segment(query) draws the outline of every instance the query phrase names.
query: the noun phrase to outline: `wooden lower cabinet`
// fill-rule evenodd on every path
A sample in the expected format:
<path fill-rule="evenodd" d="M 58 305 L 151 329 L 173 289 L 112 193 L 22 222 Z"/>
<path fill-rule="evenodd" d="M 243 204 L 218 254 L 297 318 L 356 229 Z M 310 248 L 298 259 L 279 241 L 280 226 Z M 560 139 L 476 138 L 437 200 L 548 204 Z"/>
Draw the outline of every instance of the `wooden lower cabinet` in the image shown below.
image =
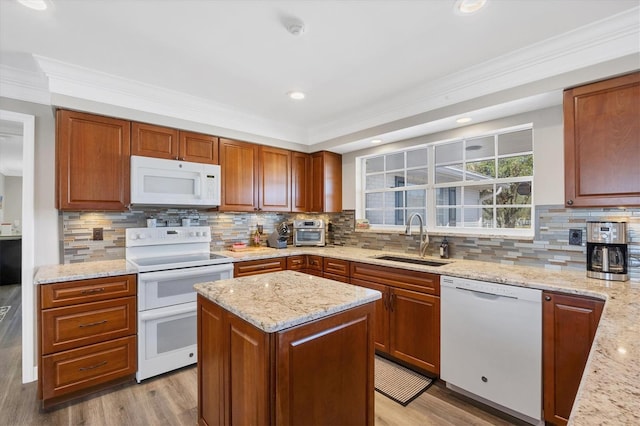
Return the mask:
<path fill-rule="evenodd" d="M 38 298 L 39 304 L 38 325 L 39 345 L 38 396 L 45 408 L 124 381 L 132 380 L 137 370 L 137 320 L 136 275 L 123 275 L 110 277 L 45 284 L 39 287 Z"/>
<path fill-rule="evenodd" d="M 550 292 L 543 292 L 543 388 L 544 420 L 554 425 L 566 425 L 576 396 L 579 385 L 589 354 L 604 305 L 603 301 L 586 297 L 554 293 Z"/>
<path fill-rule="evenodd" d="M 323 260 L 323 277 L 329 279 L 346 283 L 350 283 L 350 262 L 345 260 L 326 257 Z"/>
<path fill-rule="evenodd" d="M 200 425 L 298 424 L 313 425 L 329 424 L 352 425 L 370 425 L 374 424 L 373 345 L 373 334 L 370 328 L 374 305 L 368 304 L 275 333 L 266 333 L 205 298 L 198 296 L 198 421 Z"/>
<path fill-rule="evenodd" d="M 375 346 L 377 350 L 391 356 L 396 359 L 433 374 L 438 375 L 440 371 L 440 318 L 439 275 L 355 262 L 351 262 L 351 284 L 378 290 L 382 293 L 382 298 L 375 303 Z"/>
<path fill-rule="evenodd" d="M 299 272 L 311 275 L 323 277 L 323 272 L 322 263 L 323 259 L 321 256 L 311 255 L 295 255 L 287 257 L 287 270 L 295 270 Z M 343 280 L 343 282 L 349 282 L 347 281 Z"/>
<path fill-rule="evenodd" d="M 234 278 L 273 272 L 282 271 L 287 269 L 287 257 L 279 257 L 277 258 L 261 259 L 257 260 L 238 262 L 234 263 Z"/>

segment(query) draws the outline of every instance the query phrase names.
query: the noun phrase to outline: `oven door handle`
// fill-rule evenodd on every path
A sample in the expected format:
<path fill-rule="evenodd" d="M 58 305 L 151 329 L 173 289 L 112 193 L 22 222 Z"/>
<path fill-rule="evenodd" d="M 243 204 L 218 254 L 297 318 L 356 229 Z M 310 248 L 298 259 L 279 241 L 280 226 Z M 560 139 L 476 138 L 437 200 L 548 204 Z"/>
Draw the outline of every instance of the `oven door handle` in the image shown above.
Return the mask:
<path fill-rule="evenodd" d="M 172 306 L 144 311 L 138 313 L 138 317 L 140 321 L 146 321 L 164 318 L 168 317 L 175 316 L 187 313 L 192 313 L 196 312 L 197 308 L 197 302 L 191 302 Z"/>
<path fill-rule="evenodd" d="M 226 264 L 179 269 L 174 270 L 151 272 L 140 272 L 139 275 L 140 280 L 147 281 L 166 281 L 178 278 L 182 279 L 192 277 L 229 271 L 229 272 L 233 271 L 233 266 L 230 262 Z M 230 274 L 229 278 L 231 278 Z"/>

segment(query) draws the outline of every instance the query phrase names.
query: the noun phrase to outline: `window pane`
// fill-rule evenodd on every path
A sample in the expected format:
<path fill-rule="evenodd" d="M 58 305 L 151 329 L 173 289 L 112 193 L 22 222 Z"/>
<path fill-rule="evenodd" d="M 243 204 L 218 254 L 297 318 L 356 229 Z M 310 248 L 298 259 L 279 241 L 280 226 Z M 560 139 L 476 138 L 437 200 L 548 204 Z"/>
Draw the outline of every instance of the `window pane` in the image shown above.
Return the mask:
<path fill-rule="evenodd" d="M 467 172 L 465 176 L 467 181 L 477 181 L 495 178 L 495 162 L 492 158 L 491 160 L 480 161 L 468 163 L 466 164 Z"/>
<path fill-rule="evenodd" d="M 518 208 L 497 208 L 496 219 L 498 228 L 512 228 L 531 229 L 531 224 L 530 220 L 531 216 L 531 208 L 527 207 L 520 207 Z"/>
<path fill-rule="evenodd" d="M 384 188 L 384 175 L 382 174 L 374 174 L 376 175 L 372 175 L 366 176 L 366 182 L 365 189 L 367 190 L 380 189 Z"/>
<path fill-rule="evenodd" d="M 404 217 L 405 209 L 391 209 L 389 210 L 385 210 L 385 216 L 384 220 L 386 225 L 404 225 L 405 219 L 404 221 Z"/>
<path fill-rule="evenodd" d="M 366 165 L 366 173 L 379 172 L 385 171 L 384 170 L 384 158 L 384 156 L 377 157 L 366 159 L 365 163 Z"/>
<path fill-rule="evenodd" d="M 404 169 L 405 166 L 404 161 L 404 154 L 402 151 L 401 153 L 391 154 L 386 156 L 386 170 L 391 170 Z"/>
<path fill-rule="evenodd" d="M 463 171 L 462 164 L 454 164 L 456 165 L 442 166 L 437 166 L 436 169 L 435 183 L 439 183 L 458 182 L 463 180 Z"/>
<path fill-rule="evenodd" d="M 499 178 L 529 176 L 533 176 L 533 155 L 528 155 L 498 159 L 498 170 Z"/>
<path fill-rule="evenodd" d="M 384 223 L 382 221 L 383 217 L 383 212 L 380 210 L 366 210 L 365 213 L 365 218 L 369 220 L 370 224 L 375 224 L 380 225 Z"/>
<path fill-rule="evenodd" d="M 392 188 L 403 187 L 405 183 L 404 171 L 398 171 L 385 174 L 386 186 L 388 188 Z"/>
<path fill-rule="evenodd" d="M 514 205 L 531 204 L 531 182 L 521 182 L 517 183 L 499 184 L 496 194 L 496 205 Z"/>
<path fill-rule="evenodd" d="M 443 188 L 436 188 L 436 206 L 457 205 L 461 205 L 462 197 L 462 187 L 447 187 Z"/>
<path fill-rule="evenodd" d="M 387 192 L 385 195 L 385 208 L 391 209 L 405 206 L 405 191 L 395 191 L 393 192 Z"/>
<path fill-rule="evenodd" d="M 480 158 L 493 157 L 495 156 L 495 149 L 494 136 L 488 136 L 486 137 L 471 139 L 466 141 L 465 149 L 466 155 L 467 160 Z"/>
<path fill-rule="evenodd" d="M 436 210 L 436 222 L 437 226 L 442 226 L 455 227 L 463 225 L 459 222 L 461 218 L 461 208 L 442 208 L 438 207 Z"/>
<path fill-rule="evenodd" d="M 406 214 L 405 221 L 403 224 L 407 225 L 407 221 L 410 216 L 414 213 L 416 213 L 420 214 L 426 225 L 426 219 L 427 221 L 425 208 L 415 209 L 417 208 L 409 208 L 411 209 L 407 209 Z M 418 226 L 420 221 L 416 218 L 414 218 L 412 222 L 413 225 Z"/>
<path fill-rule="evenodd" d="M 426 206 L 426 190 L 412 190 L 406 191 L 406 207 L 422 207 Z"/>
<path fill-rule="evenodd" d="M 375 192 L 373 193 L 367 193 L 365 197 L 365 209 L 369 209 L 373 208 L 382 209 L 383 207 L 383 196 L 384 194 L 380 192 Z"/>
<path fill-rule="evenodd" d="M 488 185 L 482 185 L 466 186 L 464 189 L 464 205 L 493 205 L 493 184 Z"/>
<path fill-rule="evenodd" d="M 512 154 L 522 152 L 528 152 L 533 150 L 532 143 L 533 139 L 532 134 L 532 129 L 528 129 L 520 131 L 502 134 L 498 136 L 498 154 L 501 155 Z"/>
<path fill-rule="evenodd" d="M 407 179 L 406 186 L 415 185 L 424 185 L 428 183 L 428 171 L 427 167 L 422 169 L 407 170 Z"/>
<path fill-rule="evenodd" d="M 407 167 L 413 167 L 426 166 L 428 158 L 428 151 L 426 147 L 421 149 L 413 150 L 407 152 Z"/>
<path fill-rule="evenodd" d="M 461 141 L 459 142 L 451 143 L 439 145 L 435 146 L 436 164 L 448 163 L 453 162 L 462 162 L 462 149 L 463 145 Z"/>
<path fill-rule="evenodd" d="M 464 227 L 473 228 L 485 228 L 493 226 L 493 208 L 471 207 L 464 207 Z"/>

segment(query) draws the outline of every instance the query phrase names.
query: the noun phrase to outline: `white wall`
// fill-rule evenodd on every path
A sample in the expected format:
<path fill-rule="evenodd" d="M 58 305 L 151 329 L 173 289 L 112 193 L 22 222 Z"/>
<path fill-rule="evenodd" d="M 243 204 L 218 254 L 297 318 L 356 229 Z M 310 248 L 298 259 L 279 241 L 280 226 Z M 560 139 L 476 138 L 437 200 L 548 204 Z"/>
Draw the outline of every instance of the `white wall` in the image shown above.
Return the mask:
<path fill-rule="evenodd" d="M 3 222 L 13 224 L 15 220 L 21 220 L 22 214 L 22 177 L 18 176 L 5 176 L 4 181 L 4 190 L 5 198 L 3 204 L 4 215 Z"/>
<path fill-rule="evenodd" d="M 351 210 L 356 208 L 356 157 L 387 152 L 411 146 L 450 139 L 464 137 L 527 123 L 533 123 L 534 137 L 534 201 L 536 205 L 564 204 L 564 176 L 562 106 L 558 106 L 455 129 L 425 136 L 383 145 L 342 155 L 343 172 L 343 209 Z"/>
<path fill-rule="evenodd" d="M 2 203 L 0 206 L 0 223 L 4 222 L 4 210 L 5 196 L 6 198 L 5 191 L 5 177 L 1 172 L 0 175 L 0 196 L 2 196 Z"/>

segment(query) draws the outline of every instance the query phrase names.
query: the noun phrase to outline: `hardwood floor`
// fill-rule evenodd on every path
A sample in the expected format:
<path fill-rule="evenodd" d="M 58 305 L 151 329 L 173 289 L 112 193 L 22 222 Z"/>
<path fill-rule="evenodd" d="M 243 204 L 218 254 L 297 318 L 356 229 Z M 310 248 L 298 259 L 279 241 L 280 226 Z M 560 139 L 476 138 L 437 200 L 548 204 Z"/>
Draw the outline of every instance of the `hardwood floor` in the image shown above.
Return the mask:
<path fill-rule="evenodd" d="M 58 407 L 48 411 L 40 411 L 36 395 L 36 383 L 21 384 L 21 320 L 20 285 L 0 286 L 0 306 L 11 305 L 11 309 L 0 325 L 0 417 L 0 425 L 102 425 L 106 426 L 125 425 L 195 425 L 197 421 L 197 380 L 195 367 L 189 367 L 145 381 L 141 384 L 128 383 Z M 438 382 L 405 408 L 376 392 L 376 426 L 407 425 L 508 425 L 524 423 L 454 393 Z"/>

